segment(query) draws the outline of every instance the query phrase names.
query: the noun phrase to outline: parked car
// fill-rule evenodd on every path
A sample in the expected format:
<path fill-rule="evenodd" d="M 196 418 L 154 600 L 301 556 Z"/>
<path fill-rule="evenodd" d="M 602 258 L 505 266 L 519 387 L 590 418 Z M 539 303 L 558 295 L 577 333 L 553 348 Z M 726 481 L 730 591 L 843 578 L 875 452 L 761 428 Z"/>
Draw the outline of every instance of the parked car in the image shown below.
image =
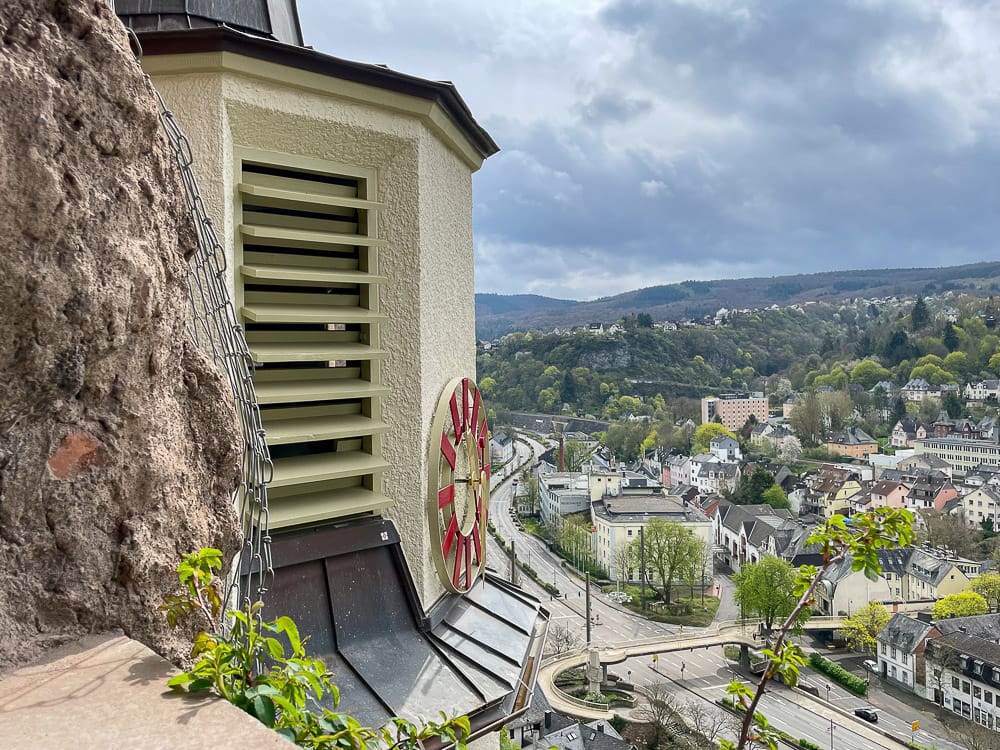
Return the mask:
<path fill-rule="evenodd" d="M 863 664 L 863 668 L 873 673 L 877 673 L 879 671 L 878 662 L 874 660 L 864 660 Z"/>
<path fill-rule="evenodd" d="M 855 715 L 865 720 L 876 724 L 878 720 L 878 715 L 876 710 L 870 707 L 859 707 L 854 710 Z"/>

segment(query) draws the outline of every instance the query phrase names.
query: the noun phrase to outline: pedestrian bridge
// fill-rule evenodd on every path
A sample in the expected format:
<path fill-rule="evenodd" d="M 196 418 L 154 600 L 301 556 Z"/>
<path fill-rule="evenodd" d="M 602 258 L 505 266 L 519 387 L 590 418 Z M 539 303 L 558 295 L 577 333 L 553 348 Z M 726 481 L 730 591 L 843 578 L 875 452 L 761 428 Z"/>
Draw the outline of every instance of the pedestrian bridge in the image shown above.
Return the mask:
<path fill-rule="evenodd" d="M 537 679 L 548 701 L 556 711 L 589 720 L 600 719 L 610 720 L 614 714 L 605 705 L 582 700 L 569 695 L 554 685 L 555 677 L 566 670 L 587 665 L 591 651 L 597 650 L 599 662 L 602 666 L 620 663 L 631 657 L 690 650 L 732 644 L 751 648 L 764 645 L 758 634 L 762 623 L 757 618 L 719 623 L 696 632 L 668 635 L 626 642 L 606 649 L 583 648 L 549 657 L 542 662 Z M 845 618 L 838 617 L 812 617 L 800 626 L 804 630 L 831 630 L 839 628 Z"/>

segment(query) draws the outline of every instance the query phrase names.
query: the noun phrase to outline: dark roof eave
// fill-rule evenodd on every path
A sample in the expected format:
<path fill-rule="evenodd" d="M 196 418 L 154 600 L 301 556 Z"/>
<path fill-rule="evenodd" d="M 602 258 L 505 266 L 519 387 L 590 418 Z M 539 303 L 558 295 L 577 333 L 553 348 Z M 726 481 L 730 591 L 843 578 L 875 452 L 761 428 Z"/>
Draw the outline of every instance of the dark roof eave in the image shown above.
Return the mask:
<path fill-rule="evenodd" d="M 485 129 L 477 122 L 455 86 L 448 82 L 432 81 L 402 73 L 382 66 L 346 60 L 322 53 L 308 47 L 299 47 L 257 37 L 224 27 L 139 33 L 144 55 L 190 54 L 209 52 L 228 52 L 358 83 L 432 101 L 444 111 L 478 153 L 485 159 L 499 152 L 500 148 Z"/>

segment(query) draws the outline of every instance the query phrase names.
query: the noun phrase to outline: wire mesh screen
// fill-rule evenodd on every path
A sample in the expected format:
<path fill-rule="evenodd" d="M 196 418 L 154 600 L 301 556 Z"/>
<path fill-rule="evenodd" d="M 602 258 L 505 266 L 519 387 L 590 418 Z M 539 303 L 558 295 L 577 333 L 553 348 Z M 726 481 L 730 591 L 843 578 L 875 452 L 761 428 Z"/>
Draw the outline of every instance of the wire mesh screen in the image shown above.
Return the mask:
<path fill-rule="evenodd" d="M 234 494 L 234 503 L 241 522 L 242 546 L 229 578 L 224 597 L 224 609 L 244 608 L 266 595 L 273 575 L 270 548 L 267 491 L 273 472 L 252 377 L 254 368 L 243 329 L 238 319 L 227 284 L 227 258 L 206 210 L 193 170 L 193 157 L 189 142 L 159 93 L 153 87 L 158 103 L 160 124 L 181 174 L 187 206 L 194 220 L 197 234 L 197 246 L 189 262 L 190 336 L 201 349 L 212 356 L 216 364 L 225 375 L 231 388 L 241 429 L 242 451 L 241 481 Z M 129 34 L 138 60 L 142 56 L 135 34 Z"/>

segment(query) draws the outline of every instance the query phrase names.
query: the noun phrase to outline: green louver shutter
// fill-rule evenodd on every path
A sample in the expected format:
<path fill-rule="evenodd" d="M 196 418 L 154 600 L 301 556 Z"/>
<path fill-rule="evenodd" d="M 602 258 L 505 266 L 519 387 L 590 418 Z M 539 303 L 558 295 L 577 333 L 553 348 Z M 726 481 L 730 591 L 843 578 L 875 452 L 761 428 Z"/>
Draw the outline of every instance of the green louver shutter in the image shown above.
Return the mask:
<path fill-rule="evenodd" d="M 380 347 L 379 287 L 386 279 L 378 274 L 378 248 L 385 243 L 376 238 L 378 202 L 368 198 L 375 195 L 374 174 L 346 174 L 322 162 L 292 158 L 291 166 L 254 157 L 242 159 L 237 188 L 239 209 L 237 297 L 255 367 L 254 379 L 268 444 L 274 464 L 274 477 L 269 489 L 271 528 L 307 525 L 380 511 L 391 502 L 381 494 L 381 474 L 389 465 L 382 459 L 381 436 L 388 428 L 381 418 L 381 399 L 389 391 L 381 385 L 380 364 L 386 353 Z"/>

